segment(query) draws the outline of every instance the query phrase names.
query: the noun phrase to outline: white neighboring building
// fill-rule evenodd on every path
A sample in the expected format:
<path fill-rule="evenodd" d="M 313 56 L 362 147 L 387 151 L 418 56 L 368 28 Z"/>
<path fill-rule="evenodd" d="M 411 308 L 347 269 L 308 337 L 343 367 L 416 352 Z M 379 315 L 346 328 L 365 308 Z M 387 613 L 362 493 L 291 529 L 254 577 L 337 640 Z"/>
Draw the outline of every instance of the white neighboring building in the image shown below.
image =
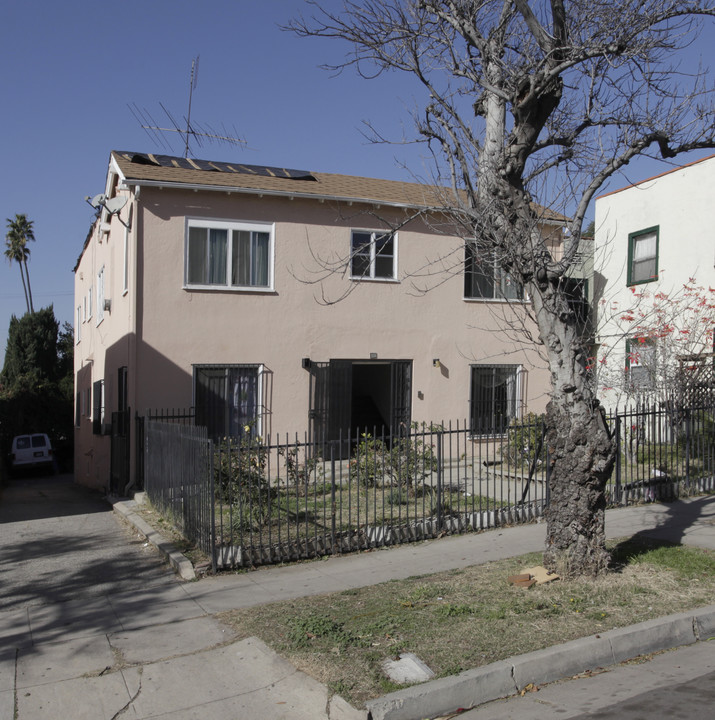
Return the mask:
<path fill-rule="evenodd" d="M 713 320 L 715 316 L 715 155 L 598 197 L 595 206 L 595 265 L 599 270 L 594 278 L 595 302 L 597 311 L 598 377 L 602 402 L 609 408 L 635 400 L 661 401 L 672 388 L 663 365 L 680 366 L 695 354 L 700 355 L 700 366 L 705 369 L 711 395 L 713 378 Z"/>

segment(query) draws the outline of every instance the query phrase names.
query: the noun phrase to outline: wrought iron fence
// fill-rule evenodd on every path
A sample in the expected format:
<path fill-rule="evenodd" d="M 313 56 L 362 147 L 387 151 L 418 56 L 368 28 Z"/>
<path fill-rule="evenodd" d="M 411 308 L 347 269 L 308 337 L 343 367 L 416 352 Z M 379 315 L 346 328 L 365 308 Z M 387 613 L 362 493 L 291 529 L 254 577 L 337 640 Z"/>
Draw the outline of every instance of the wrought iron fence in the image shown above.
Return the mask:
<path fill-rule="evenodd" d="M 319 445 L 294 437 L 269 442 L 249 435 L 239 439 L 224 438 L 213 447 L 213 477 L 215 491 L 213 561 L 219 567 L 249 566 L 373 548 L 534 519 L 543 512 L 547 491 L 543 425 L 539 423 L 511 428 L 505 437 L 492 435 L 475 437 L 466 425 L 412 428 L 397 437 L 362 431 Z M 350 459 L 340 459 L 346 443 L 351 447 Z"/>
<path fill-rule="evenodd" d="M 212 443 L 208 440 L 206 428 L 189 425 L 168 423 L 147 419 L 144 424 L 144 479 L 146 491 L 153 505 L 189 540 L 210 556 L 214 555 L 214 480 Z"/>
<path fill-rule="evenodd" d="M 640 407 L 617 413 L 610 418 L 618 449 L 615 469 L 607 488 L 607 495 L 611 504 L 627 504 L 644 501 L 666 500 L 715 490 L 715 406 L 704 406 L 688 408 L 672 407 L 659 408 L 652 407 Z"/>
<path fill-rule="evenodd" d="M 543 419 L 530 415 L 526 421 L 509 426 L 503 433 L 476 435 L 467 423 L 413 427 L 396 437 L 363 430 L 321 445 L 296 436 L 270 440 L 251 436 L 221 439 L 210 445 L 205 434 L 191 435 L 196 428 L 146 421 L 146 491 L 211 557 L 215 568 L 249 566 L 356 551 L 533 520 L 542 514 L 548 502 L 548 456 Z M 674 411 L 640 409 L 616 414 L 609 419 L 618 448 L 615 472 L 606 489 L 611 505 L 670 498 L 715 489 L 715 408 Z M 161 454 L 158 466 L 151 455 Z"/>

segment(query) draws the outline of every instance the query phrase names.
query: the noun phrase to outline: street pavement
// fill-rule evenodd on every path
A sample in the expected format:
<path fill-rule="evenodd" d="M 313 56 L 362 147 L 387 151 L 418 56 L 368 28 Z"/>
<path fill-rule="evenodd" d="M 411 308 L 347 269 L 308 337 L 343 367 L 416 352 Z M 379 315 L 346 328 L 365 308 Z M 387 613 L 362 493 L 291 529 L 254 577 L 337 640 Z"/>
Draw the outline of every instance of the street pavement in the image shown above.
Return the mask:
<path fill-rule="evenodd" d="M 307 563 L 181 582 L 160 563 L 160 556 L 119 519 L 100 497 L 59 477 L 4 489 L 0 504 L 0 720 L 68 717 L 92 720 L 168 718 L 225 720 L 294 718 L 344 720 L 366 718 L 366 709 L 356 710 L 254 638 L 239 640 L 214 615 L 226 610 L 374 584 L 384 581 L 477 564 L 542 548 L 545 530 L 544 524 L 513 527 Z M 609 537 L 636 535 L 661 538 L 715 549 L 715 496 L 661 505 L 654 504 L 608 512 L 607 528 Z M 715 608 L 696 621 L 686 616 L 664 626 L 644 628 L 629 635 L 632 641 L 669 633 L 673 636 L 695 626 L 710 628 Z M 419 718 L 427 703 L 415 715 L 402 700 L 388 701 L 372 708 L 374 718 Z M 573 718 L 591 711 L 593 702 L 579 705 L 581 694 L 575 692 L 565 705 Z M 702 652 L 712 661 L 714 646 L 701 641 L 678 653 Z M 539 702 L 554 685 L 549 685 L 531 698 Z M 620 677 L 630 666 L 604 675 Z M 638 695 L 639 679 L 627 683 Z M 698 660 L 706 675 L 715 669 Z M 415 686 L 429 695 L 432 684 Z M 654 673 L 645 669 L 642 674 L 646 679 Z M 683 676 L 684 687 L 694 679 Z"/>
<path fill-rule="evenodd" d="M 660 654 L 649 661 L 619 666 L 617 670 L 554 683 L 525 694 L 491 702 L 459 715 L 460 720 L 543 720 L 548 717 L 564 720 L 647 720 L 662 718 L 690 720 L 694 718 L 705 718 L 715 709 L 715 646 L 704 642 Z"/>

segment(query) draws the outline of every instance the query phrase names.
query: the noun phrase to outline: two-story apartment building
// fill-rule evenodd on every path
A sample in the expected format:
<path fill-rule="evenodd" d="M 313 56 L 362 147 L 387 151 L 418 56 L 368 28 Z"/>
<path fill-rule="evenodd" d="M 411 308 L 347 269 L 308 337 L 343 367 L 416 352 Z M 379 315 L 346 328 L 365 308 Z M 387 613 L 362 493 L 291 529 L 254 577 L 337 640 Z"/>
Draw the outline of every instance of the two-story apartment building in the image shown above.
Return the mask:
<path fill-rule="evenodd" d="M 433 208 L 440 206 L 439 191 L 420 184 L 125 152 L 111 152 L 104 195 L 93 200 L 98 211 L 75 268 L 76 326 L 75 368 L 77 401 L 75 466 L 77 482 L 98 487 L 108 486 L 111 448 L 109 429 L 113 412 L 145 413 L 146 409 L 194 407 L 196 422 L 207 426 L 214 437 L 253 432 L 265 437 L 335 439 L 351 428 L 376 427 L 390 432 L 413 421 L 467 420 L 476 435 L 503 426 L 526 409 L 543 411 L 550 378 L 536 351 L 519 330 L 524 320 L 521 289 L 497 270 L 491 258 L 476 258 Z M 542 230 L 558 244 L 563 218 L 543 210 Z"/>
<path fill-rule="evenodd" d="M 674 391 L 673 380 L 679 367 L 697 383 L 712 383 L 713 323 L 715 313 L 715 155 L 598 197 L 595 204 L 595 255 L 598 272 L 596 279 L 598 302 L 598 341 L 600 345 L 600 379 L 602 399 L 607 406 L 623 405 L 634 400 L 652 402 L 665 399 Z"/>

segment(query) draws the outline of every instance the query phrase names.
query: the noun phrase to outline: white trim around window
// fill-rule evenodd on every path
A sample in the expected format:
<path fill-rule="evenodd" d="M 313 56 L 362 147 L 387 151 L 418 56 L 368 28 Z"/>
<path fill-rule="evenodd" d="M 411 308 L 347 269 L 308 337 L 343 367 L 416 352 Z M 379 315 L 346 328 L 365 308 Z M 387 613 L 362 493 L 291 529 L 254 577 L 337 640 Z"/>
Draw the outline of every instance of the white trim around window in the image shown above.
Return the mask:
<path fill-rule="evenodd" d="M 106 288 L 105 287 L 105 266 L 102 266 L 97 275 L 96 284 L 96 324 L 100 325 L 104 318 L 104 304 Z"/>
<path fill-rule="evenodd" d="M 352 230 L 351 234 L 350 257 L 350 278 L 354 280 L 369 280 L 393 282 L 397 282 L 398 252 L 398 241 L 397 234 L 389 231 L 359 230 Z"/>
<path fill-rule="evenodd" d="M 185 234 L 184 289 L 245 291 L 274 291 L 274 224 L 266 223 L 186 218 Z"/>

